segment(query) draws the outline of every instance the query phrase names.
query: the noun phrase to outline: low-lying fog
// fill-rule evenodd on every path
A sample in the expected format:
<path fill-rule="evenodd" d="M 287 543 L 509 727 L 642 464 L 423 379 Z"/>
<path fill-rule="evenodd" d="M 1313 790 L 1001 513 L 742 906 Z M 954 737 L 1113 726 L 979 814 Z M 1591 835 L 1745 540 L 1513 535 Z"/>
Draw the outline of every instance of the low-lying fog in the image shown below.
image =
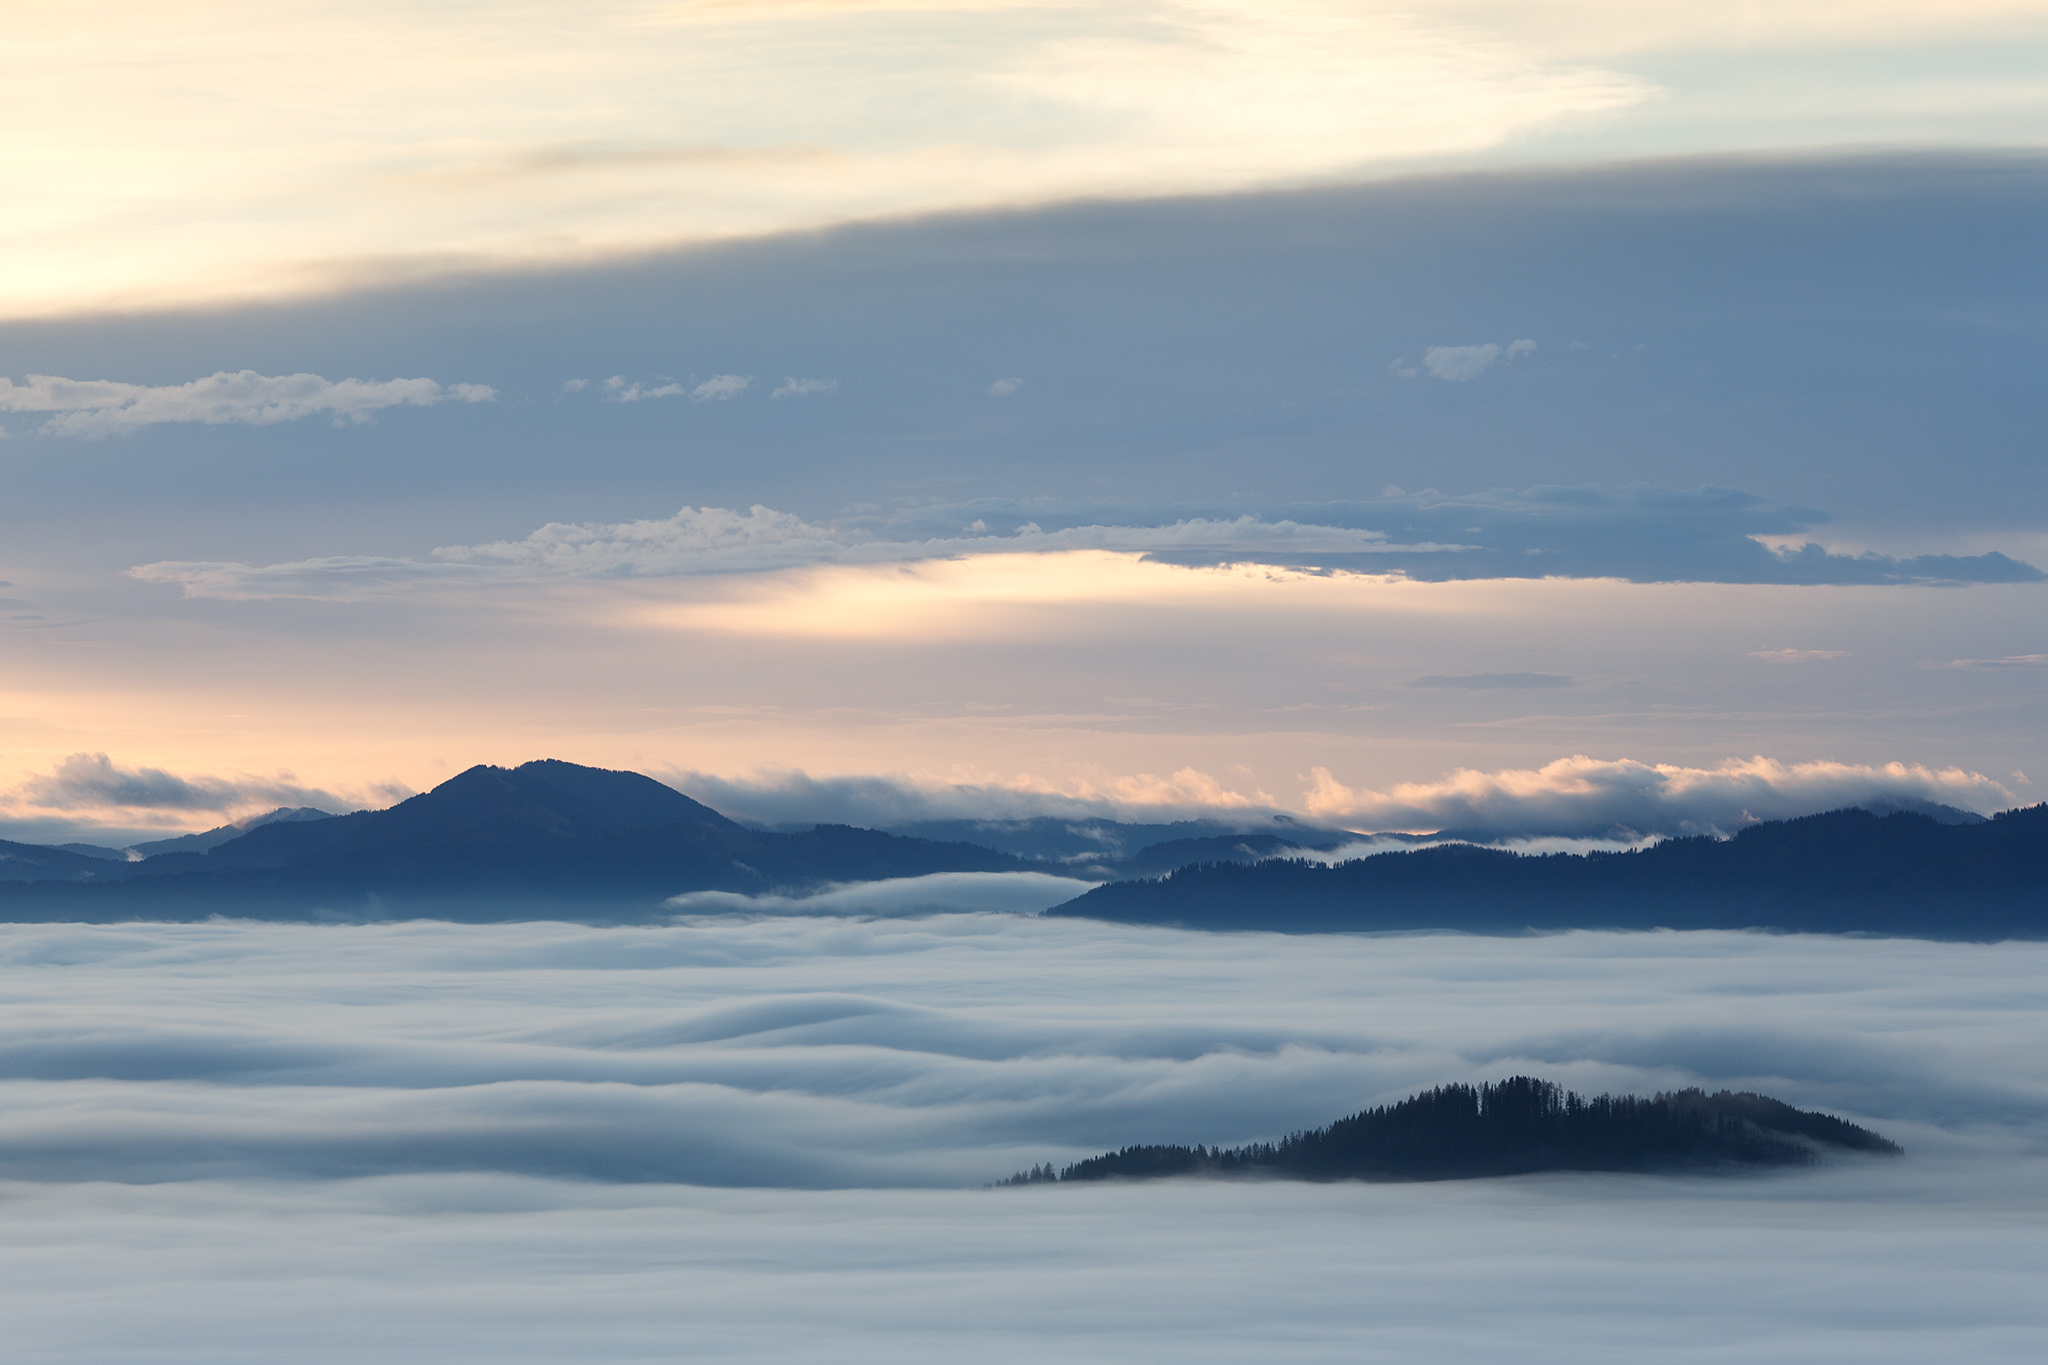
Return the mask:
<path fill-rule="evenodd" d="M 2048 944 L 1980 945 L 1714 933 L 1497 938 L 1210 935 L 1002 915 L 915 919 L 708 918 L 666 927 L 380 925 L 0 926 L 0 1293 L 14 1360 L 1182 1359 L 1684 1359 L 2031 1360 L 2048 1325 L 2039 1287 L 2048 1273 Z M 1564 1176 L 1409 1186 L 1184 1184 L 981 1190 L 1019 1167 L 1146 1141 L 1232 1143 L 1273 1136 L 1443 1081 L 1493 1079 L 1520 1071 L 1590 1090 L 1735 1085 L 1844 1115 L 1905 1143 L 1909 1156 L 1759 1176 L 1690 1178 Z"/>

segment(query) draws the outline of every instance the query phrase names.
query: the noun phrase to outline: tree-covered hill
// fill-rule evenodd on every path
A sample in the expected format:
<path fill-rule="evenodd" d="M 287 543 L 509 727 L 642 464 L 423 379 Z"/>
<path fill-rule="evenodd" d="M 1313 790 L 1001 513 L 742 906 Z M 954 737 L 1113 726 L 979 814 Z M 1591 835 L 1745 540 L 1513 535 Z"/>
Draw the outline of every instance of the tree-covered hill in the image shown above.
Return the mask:
<path fill-rule="evenodd" d="M 1370 1109 L 1273 1143 L 1221 1148 L 1156 1145 L 1132 1146 L 1055 1170 L 1047 1164 L 1011 1177 L 1004 1185 L 1197 1175 L 1333 1180 L 1419 1181 L 1511 1175 L 1547 1171 L 1651 1171 L 1804 1164 L 1831 1150 L 1898 1155 L 1900 1147 L 1866 1128 L 1753 1093 L 1691 1089 L 1649 1097 L 1602 1095 L 1589 1100 L 1542 1079 L 1515 1077 L 1493 1084 L 1440 1086 L 1390 1106 Z"/>

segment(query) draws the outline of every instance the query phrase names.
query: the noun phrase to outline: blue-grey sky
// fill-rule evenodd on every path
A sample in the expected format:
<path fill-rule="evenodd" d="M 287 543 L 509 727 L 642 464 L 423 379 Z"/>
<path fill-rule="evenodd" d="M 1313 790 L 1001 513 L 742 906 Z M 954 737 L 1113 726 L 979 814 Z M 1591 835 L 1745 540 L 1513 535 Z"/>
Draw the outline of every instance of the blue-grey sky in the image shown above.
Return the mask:
<path fill-rule="evenodd" d="M 299 95 L 252 74 L 237 96 L 276 122 L 114 177 L 162 221 L 123 219 L 74 179 L 54 178 L 20 250 L 43 271 L 0 311 L 0 570 L 12 671 L 0 704 L 0 820 L 24 838 L 202 825 L 288 797 L 376 804 L 472 762 L 555 756 L 738 783 L 785 804 L 809 776 L 1139 805 L 1268 805 L 1335 819 L 1421 818 L 1463 769 L 1548 791 L 1546 771 L 1846 772 L 1812 799 L 1891 781 L 1983 810 L 2030 799 L 2048 649 L 2048 488 L 2040 455 L 2048 163 L 2023 131 L 2040 14 L 2025 4 L 1662 20 L 1561 0 L 1542 18 L 1444 6 L 1426 35 L 1374 7 L 1189 5 L 1107 9 L 756 5 L 745 19 L 818 44 L 758 69 L 763 86 L 810 92 L 772 117 L 732 86 L 713 114 L 661 102 L 658 54 L 751 43 L 730 13 L 592 10 L 570 74 L 524 10 L 497 40 L 559 75 L 558 102 L 533 115 L 475 52 L 448 68 L 462 108 L 422 95 L 405 60 L 375 69 L 397 105 L 370 111 L 316 60 Z M 1272 76 L 1346 44 L 1409 54 L 1399 119 L 1347 75 Z M 242 48 L 178 48 L 145 23 L 105 50 L 63 49 L 88 85 L 129 45 L 189 77 Z M 372 8 L 342 46 L 396 33 L 460 48 L 461 14 Z M 329 31 L 296 9 L 252 25 L 243 55 Z M 133 94 L 172 126 L 204 114 L 168 75 Z M 1226 133 L 1187 93 L 1205 82 L 1247 101 Z M 982 49 L 995 23 L 1014 45 L 982 69 L 933 54 Z M 871 44 L 915 31 L 930 43 L 890 69 Z M 340 108 L 362 115 L 356 153 L 323 138 Z M 927 105 L 891 106 L 872 82 L 886 67 Z M 623 63 L 612 106 L 585 98 L 606 62 Z M 296 147 L 299 168 L 258 194 L 260 168 Z M 1303 154 L 1302 138 L 1335 129 L 1351 142 Z M 99 276 L 65 262 L 98 242 Z"/>

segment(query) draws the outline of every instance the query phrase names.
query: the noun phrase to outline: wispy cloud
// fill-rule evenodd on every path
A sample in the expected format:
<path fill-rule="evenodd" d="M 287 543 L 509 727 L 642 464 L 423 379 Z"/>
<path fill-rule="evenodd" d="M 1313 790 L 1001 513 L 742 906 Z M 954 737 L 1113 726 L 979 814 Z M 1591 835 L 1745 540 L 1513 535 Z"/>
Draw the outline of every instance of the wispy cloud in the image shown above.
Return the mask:
<path fill-rule="evenodd" d="M 772 391 L 770 396 L 774 399 L 801 398 L 828 392 L 837 388 L 839 381 L 835 379 L 801 378 L 790 377 Z"/>
<path fill-rule="evenodd" d="M 1769 662 L 1790 664 L 1837 659 L 1848 656 L 1846 650 L 1781 648 L 1780 649 L 1751 651 L 1749 656 Z"/>
<path fill-rule="evenodd" d="M 948 534 L 913 540 L 889 538 L 887 530 L 849 521 L 818 523 L 758 505 L 743 512 L 721 508 L 684 508 L 673 517 L 630 523 L 549 524 L 518 541 L 438 548 L 429 561 L 347 556 L 258 567 L 236 564 L 162 562 L 129 571 L 142 580 L 178 584 L 192 597 L 361 596 L 417 584 L 495 579 L 663 577 L 772 571 L 812 565 L 904 562 L 974 553 L 1039 553 L 1087 549 L 1256 557 L 1260 553 L 1368 555 L 1433 552 L 1441 547 L 1391 543 L 1374 530 L 1264 521 L 1247 513 L 1226 521 L 1197 518 L 1149 526 L 1083 524 L 1048 530 L 1029 522 L 1002 533 L 970 522 Z"/>
<path fill-rule="evenodd" d="M 987 392 L 990 397 L 1004 398 L 1013 396 L 1022 388 L 1024 381 L 1020 378 L 1013 377 L 998 379 L 989 385 Z"/>
<path fill-rule="evenodd" d="M 265 376 L 250 370 L 216 374 L 180 385 L 148 386 L 109 380 L 77 380 L 31 373 L 22 384 L 0 376 L 0 411 L 53 414 L 39 428 L 47 435 L 106 436 L 164 423 L 267 425 L 330 414 L 337 424 L 368 421 L 375 412 L 396 406 L 430 406 L 447 401 L 474 403 L 494 400 L 497 392 L 490 386 L 466 383 L 443 384 L 427 378 L 332 381 L 318 375 Z"/>
<path fill-rule="evenodd" d="M 1987 659 L 1955 659 L 1944 665 L 1951 668 L 1989 669 L 2026 668 L 2048 666 L 2048 654 L 2020 654 Z"/>
<path fill-rule="evenodd" d="M 1978 772 L 1899 763 L 1868 765 L 1823 761 L 1784 763 L 1760 756 L 1704 768 L 1574 756 L 1534 769 L 1460 770 L 1437 782 L 1401 784 L 1383 791 L 1349 788 L 1318 767 L 1303 806 L 1311 816 L 1363 829 L 1432 831 L 1448 829 L 1500 837 L 1533 836 L 1629 838 L 1649 835 L 1728 834 L 1761 820 L 1787 818 L 1853 805 L 1909 808 L 1919 802 L 1982 813 L 2015 803 L 2010 789 Z"/>

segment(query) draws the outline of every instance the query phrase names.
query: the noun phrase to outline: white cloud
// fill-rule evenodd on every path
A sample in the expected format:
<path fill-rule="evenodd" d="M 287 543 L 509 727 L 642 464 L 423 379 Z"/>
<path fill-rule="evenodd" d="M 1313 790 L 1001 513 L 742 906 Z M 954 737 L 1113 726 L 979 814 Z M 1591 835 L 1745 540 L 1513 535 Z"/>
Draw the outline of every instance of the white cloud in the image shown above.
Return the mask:
<path fill-rule="evenodd" d="M 1492 342 L 1463 345 L 1436 345 L 1428 347 L 1423 354 L 1422 367 L 1435 379 L 1450 381 L 1469 381 L 1486 372 L 1504 357 L 1510 360 L 1532 353 L 1536 348 L 1536 342 L 1526 338 L 1512 341 L 1505 347 Z M 1398 358 L 1389 368 L 1400 378 L 1415 378 L 1421 371 Z"/>
<path fill-rule="evenodd" d="M 772 391 L 770 396 L 775 399 L 808 397 L 836 389 L 839 381 L 835 379 L 802 378 L 790 377 Z"/>
<path fill-rule="evenodd" d="M 561 388 L 562 393 L 569 394 L 581 392 L 588 384 L 587 379 L 575 378 L 564 382 Z"/>
<path fill-rule="evenodd" d="M 899 916 L 964 911 L 1036 915 L 1092 889 L 1093 882 L 1034 872 L 948 873 L 831 885 L 803 895 L 778 894 L 754 896 L 714 891 L 690 892 L 670 899 L 666 906 L 682 914 L 776 914 L 780 915 Z"/>
<path fill-rule="evenodd" d="M 696 402 L 730 400 L 742 395 L 751 385 L 753 377 L 721 373 L 699 384 L 691 390 L 691 398 Z"/>
<path fill-rule="evenodd" d="M 1015 395 L 1021 389 L 1024 381 L 1020 378 L 1012 377 L 999 379 L 991 383 L 987 391 L 989 396 L 1001 398 Z"/>
<path fill-rule="evenodd" d="M 331 381 L 314 374 L 268 376 L 247 370 L 231 373 L 224 371 L 180 385 L 148 386 L 108 380 L 81 381 L 31 373 L 22 385 L 0 376 L 0 411 L 52 413 L 39 429 L 49 435 L 104 436 L 162 423 L 186 423 L 268 425 L 326 413 L 339 423 L 368 421 L 374 412 L 397 405 L 430 406 L 446 401 L 481 402 L 494 400 L 497 392 L 489 386 L 465 383 L 445 384 L 426 378 Z"/>
<path fill-rule="evenodd" d="M 1749 657 L 1776 663 L 1798 663 L 1829 660 L 1846 657 L 1848 651 L 1838 650 L 1782 648 L 1771 650 L 1750 651 Z"/>
<path fill-rule="evenodd" d="M 1433 378 L 1451 381 L 1466 381 L 1477 377 L 1491 367 L 1501 354 L 1501 347 L 1493 343 L 1475 345 L 1431 346 L 1423 354 L 1423 364 Z"/>
<path fill-rule="evenodd" d="M 1788 764 L 1761 757 L 1726 761 L 1713 769 L 1574 756 L 1534 769 L 1511 769 L 1490 773 L 1462 769 L 1435 783 L 1404 783 L 1383 791 L 1348 788 L 1318 767 L 1303 806 L 1310 816 L 1366 829 L 1429 831 L 1447 829 L 1502 836 L 1616 836 L 1729 834 L 1757 821 L 1795 817 L 1844 806 L 1925 802 L 1983 813 L 2015 803 L 2011 791 L 1981 773 L 1895 763 L 1878 766 L 1822 761 Z"/>
<path fill-rule="evenodd" d="M 638 381 L 629 381 L 623 376 L 615 375 L 608 378 L 604 384 L 605 394 L 608 401 L 621 402 L 635 402 L 683 395 L 686 391 L 683 385 L 673 382 L 651 386 L 645 385 Z"/>

